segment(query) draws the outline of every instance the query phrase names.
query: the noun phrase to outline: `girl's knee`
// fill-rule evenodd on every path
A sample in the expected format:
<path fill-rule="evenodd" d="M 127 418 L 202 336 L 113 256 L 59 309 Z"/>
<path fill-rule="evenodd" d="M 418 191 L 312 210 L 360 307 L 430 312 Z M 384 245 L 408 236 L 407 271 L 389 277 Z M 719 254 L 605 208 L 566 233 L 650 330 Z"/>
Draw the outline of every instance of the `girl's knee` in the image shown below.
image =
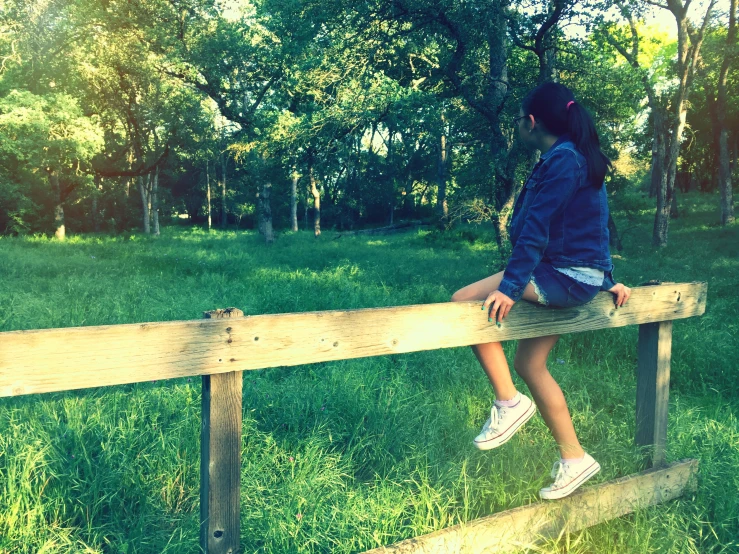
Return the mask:
<path fill-rule="evenodd" d="M 517 356 L 514 359 L 514 368 L 517 374 L 527 383 L 538 374 L 540 374 L 547 371 L 546 366 L 540 366 L 534 363 L 529 358 Z"/>
<path fill-rule="evenodd" d="M 514 360 L 514 369 L 519 376 L 525 380 L 526 380 L 529 374 L 529 369 L 522 359 L 516 356 Z"/>
<path fill-rule="evenodd" d="M 465 294 L 465 290 L 464 288 L 455 292 L 451 297 L 451 302 L 460 302 L 468 300 L 470 300 L 469 295 Z"/>

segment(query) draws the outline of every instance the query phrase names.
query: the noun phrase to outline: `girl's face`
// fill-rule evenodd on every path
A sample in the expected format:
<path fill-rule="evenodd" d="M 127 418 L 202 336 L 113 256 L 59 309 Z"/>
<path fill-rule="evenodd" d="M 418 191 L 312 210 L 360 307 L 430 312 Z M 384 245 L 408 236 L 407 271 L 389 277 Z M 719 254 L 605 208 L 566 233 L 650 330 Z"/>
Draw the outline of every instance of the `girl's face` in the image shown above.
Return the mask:
<path fill-rule="evenodd" d="M 518 134 L 521 141 L 527 148 L 536 149 L 534 133 L 535 121 L 533 116 L 524 114 L 522 108 L 519 112 L 519 116 L 517 120 Z"/>

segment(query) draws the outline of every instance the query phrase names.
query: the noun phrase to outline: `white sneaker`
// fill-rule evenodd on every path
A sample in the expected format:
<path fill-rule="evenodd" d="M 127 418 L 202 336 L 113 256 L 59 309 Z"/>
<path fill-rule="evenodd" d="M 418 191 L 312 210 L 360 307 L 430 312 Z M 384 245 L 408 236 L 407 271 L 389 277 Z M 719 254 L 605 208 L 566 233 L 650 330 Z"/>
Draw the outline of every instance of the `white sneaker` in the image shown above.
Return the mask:
<path fill-rule="evenodd" d="M 555 462 L 552 471 L 551 476 L 555 479 L 552 485 L 541 489 L 539 492 L 541 498 L 547 500 L 559 499 L 568 496 L 589 479 L 600 471 L 601 467 L 590 455 L 586 453 L 583 460 L 573 464 L 560 461 Z"/>
<path fill-rule="evenodd" d="M 520 398 L 519 403 L 512 407 L 504 407 L 493 404 L 490 417 L 486 422 L 480 433 L 474 440 L 474 445 L 481 450 L 489 450 L 500 446 L 509 440 L 521 426 L 529 420 L 536 413 L 536 408 L 531 399 L 519 393 Z"/>

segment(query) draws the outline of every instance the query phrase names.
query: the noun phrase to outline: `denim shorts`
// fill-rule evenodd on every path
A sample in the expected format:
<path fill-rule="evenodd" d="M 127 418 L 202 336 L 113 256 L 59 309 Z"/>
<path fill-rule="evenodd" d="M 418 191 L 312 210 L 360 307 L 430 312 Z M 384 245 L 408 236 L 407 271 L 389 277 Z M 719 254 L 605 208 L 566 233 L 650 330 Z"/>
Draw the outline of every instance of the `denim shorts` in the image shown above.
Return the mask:
<path fill-rule="evenodd" d="M 542 261 L 535 269 L 531 278 L 531 282 L 534 287 L 539 298 L 539 303 L 547 306 L 564 307 L 571 307 L 583 305 L 593 299 L 600 290 L 601 287 L 580 282 L 556 270 L 552 265 Z"/>

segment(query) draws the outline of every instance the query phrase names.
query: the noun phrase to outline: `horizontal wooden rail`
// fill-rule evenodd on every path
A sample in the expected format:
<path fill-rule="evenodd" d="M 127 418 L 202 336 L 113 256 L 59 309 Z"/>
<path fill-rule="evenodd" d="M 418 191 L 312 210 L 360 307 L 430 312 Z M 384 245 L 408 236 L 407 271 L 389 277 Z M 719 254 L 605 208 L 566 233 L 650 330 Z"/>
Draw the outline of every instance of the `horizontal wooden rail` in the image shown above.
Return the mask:
<path fill-rule="evenodd" d="M 466 554 L 499 553 L 531 549 L 536 552 L 535 543 L 557 537 L 564 533 L 576 532 L 599 523 L 654 505 L 680 497 L 686 492 L 696 491 L 697 485 L 698 460 L 682 460 L 662 469 L 654 469 L 579 490 L 567 498 L 554 502 L 538 502 L 403 541 L 390 546 L 373 549 L 364 554 Z"/>
<path fill-rule="evenodd" d="M 251 316 L 225 320 L 201 320 L 5 332 L 0 334 L 0 397 L 97 387 L 164 379 L 410 352 L 625 326 L 686 318 L 704 314 L 707 288 L 706 283 L 678 283 L 634 288 L 627 306 L 615 310 L 611 293 L 601 293 L 591 302 L 581 307 L 564 309 L 545 308 L 525 302 L 518 302 L 500 327 L 488 322 L 479 302 L 447 303 L 368 309 Z"/>

